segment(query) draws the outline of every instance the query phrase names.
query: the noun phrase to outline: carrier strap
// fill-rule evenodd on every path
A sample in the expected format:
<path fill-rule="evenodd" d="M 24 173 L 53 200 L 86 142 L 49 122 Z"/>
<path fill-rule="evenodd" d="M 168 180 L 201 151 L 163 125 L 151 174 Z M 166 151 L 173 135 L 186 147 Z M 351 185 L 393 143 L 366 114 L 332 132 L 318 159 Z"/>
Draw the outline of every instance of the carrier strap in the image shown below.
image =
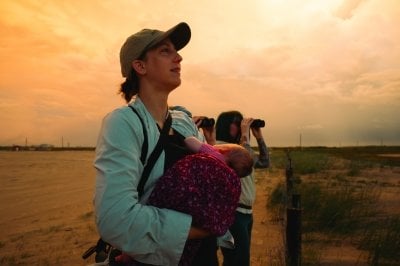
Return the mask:
<path fill-rule="evenodd" d="M 139 198 L 143 195 L 145 183 L 146 183 L 148 179 L 152 169 L 153 168 L 161 153 L 167 140 L 167 137 L 169 133 L 170 127 L 171 129 L 172 119 L 170 113 L 169 112 L 162 129 L 161 130 L 159 139 L 153 151 L 150 155 L 148 160 L 146 163 L 137 189 L 139 194 Z"/>

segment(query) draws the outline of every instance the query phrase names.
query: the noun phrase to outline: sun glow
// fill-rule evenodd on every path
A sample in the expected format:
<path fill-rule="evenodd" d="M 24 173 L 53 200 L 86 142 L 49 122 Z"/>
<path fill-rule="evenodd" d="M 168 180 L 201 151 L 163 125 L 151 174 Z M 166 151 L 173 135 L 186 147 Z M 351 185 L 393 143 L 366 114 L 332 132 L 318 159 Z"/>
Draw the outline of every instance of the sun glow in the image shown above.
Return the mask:
<path fill-rule="evenodd" d="M 34 142 L 57 143 L 62 135 L 71 140 L 71 145 L 94 145 L 101 120 L 105 113 L 125 103 L 117 94 L 121 79 L 118 55 L 121 43 L 133 32 L 145 28 L 166 29 L 181 21 L 188 22 L 192 30 L 192 38 L 188 46 L 180 52 L 182 56 L 182 85 L 170 96 L 171 104 L 183 105 L 196 114 L 216 117 L 219 112 L 229 109 L 238 109 L 246 115 L 264 119 L 268 122 L 264 131 L 271 145 L 296 145 L 299 132 L 316 142 L 334 145 L 340 141 L 344 145 L 362 141 L 366 143 L 380 143 L 380 138 L 389 143 L 400 143 L 398 117 L 400 91 L 398 87 L 400 68 L 397 60 L 400 56 L 399 42 L 400 6 L 399 1 L 361 0 L 282 0 L 258 0 L 250 3 L 206 0 L 196 4 L 180 1 L 159 3 L 136 1 L 99 2 L 93 0 L 77 2 L 6 0 L 0 2 L 0 32 L 3 36 L 0 40 L 0 120 L 10 126 L 0 133 L 0 144 L 23 143 L 27 136 Z M 377 120 L 380 127 L 370 128 Z M 132 11 L 144 10 L 132 17 Z"/>

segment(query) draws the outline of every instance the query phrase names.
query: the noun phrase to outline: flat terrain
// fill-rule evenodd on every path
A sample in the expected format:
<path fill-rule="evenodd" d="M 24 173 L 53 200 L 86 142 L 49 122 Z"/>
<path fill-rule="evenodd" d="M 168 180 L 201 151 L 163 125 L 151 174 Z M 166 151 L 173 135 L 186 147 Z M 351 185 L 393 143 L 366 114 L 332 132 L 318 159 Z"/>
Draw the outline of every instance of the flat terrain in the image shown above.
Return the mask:
<path fill-rule="evenodd" d="M 69 151 L 47 152 L 32 151 L 16 152 L 1 152 L 0 154 L 0 208 L 1 212 L 0 223 L 0 265 L 87 265 L 93 262 L 93 257 L 86 261 L 81 260 L 82 253 L 97 241 L 98 237 L 94 224 L 92 201 L 94 182 L 94 170 L 92 164 L 94 151 Z M 255 207 L 255 222 L 253 230 L 251 262 L 253 266 L 270 265 L 282 265 L 284 249 L 283 244 L 282 220 L 269 213 L 266 207 L 268 198 L 274 187 L 285 179 L 283 168 L 273 168 L 269 170 L 256 170 L 257 188 L 257 199 Z M 390 187 L 390 193 L 383 193 L 383 205 L 388 209 L 397 208 L 399 201 L 399 187 Z M 398 168 L 393 168 L 385 173 L 387 180 L 399 184 L 400 178 L 400 172 Z M 339 245 L 336 250 L 328 253 L 334 262 L 338 257 L 341 250 Z M 374 176 L 379 169 L 371 169 L 369 175 Z"/>
<path fill-rule="evenodd" d="M 97 238 L 93 221 L 92 200 L 94 180 L 94 170 L 92 166 L 94 152 L 27 152 L 0 152 L 0 185 L 1 189 L 0 198 L 1 214 L 0 223 L 0 265 L 87 265 L 81 258 L 82 252 L 95 242 Z"/>

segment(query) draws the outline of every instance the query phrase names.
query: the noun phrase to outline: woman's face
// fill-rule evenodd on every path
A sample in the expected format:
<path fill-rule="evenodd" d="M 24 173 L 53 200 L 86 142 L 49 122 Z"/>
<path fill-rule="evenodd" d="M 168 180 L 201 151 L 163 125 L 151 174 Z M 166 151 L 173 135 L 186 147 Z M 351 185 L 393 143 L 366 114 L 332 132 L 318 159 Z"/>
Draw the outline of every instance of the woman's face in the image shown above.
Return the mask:
<path fill-rule="evenodd" d="M 240 133 L 240 127 L 236 124 L 238 123 L 234 123 L 234 122 L 230 124 L 229 133 L 231 137 L 236 138 Z"/>
<path fill-rule="evenodd" d="M 235 116 L 235 118 L 234 116 L 230 125 L 229 132 L 231 137 L 235 139 L 238 139 L 240 137 L 241 133 L 241 122 L 243 118 L 241 117 Z"/>
<path fill-rule="evenodd" d="M 147 81 L 152 83 L 152 85 L 169 90 L 173 90 L 181 84 L 181 80 L 180 75 L 181 69 L 180 62 L 182 61 L 182 57 L 178 53 L 175 48 L 172 42 L 167 38 L 154 48 L 148 51 L 144 60 L 144 64 L 146 71 L 146 77 Z"/>

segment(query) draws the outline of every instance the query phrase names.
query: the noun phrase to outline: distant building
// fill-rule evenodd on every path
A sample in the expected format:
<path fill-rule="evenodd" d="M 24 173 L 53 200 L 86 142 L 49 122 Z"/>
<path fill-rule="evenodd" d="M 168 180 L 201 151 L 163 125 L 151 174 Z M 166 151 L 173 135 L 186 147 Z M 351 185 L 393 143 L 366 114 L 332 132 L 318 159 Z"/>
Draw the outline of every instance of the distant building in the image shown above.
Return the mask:
<path fill-rule="evenodd" d="M 53 149 L 54 147 L 54 145 L 48 144 L 41 144 L 37 146 L 36 145 L 35 150 L 42 151 L 49 151 Z"/>
<path fill-rule="evenodd" d="M 19 145 L 13 145 L 12 148 L 13 151 L 18 151 L 23 150 L 23 147 Z"/>

